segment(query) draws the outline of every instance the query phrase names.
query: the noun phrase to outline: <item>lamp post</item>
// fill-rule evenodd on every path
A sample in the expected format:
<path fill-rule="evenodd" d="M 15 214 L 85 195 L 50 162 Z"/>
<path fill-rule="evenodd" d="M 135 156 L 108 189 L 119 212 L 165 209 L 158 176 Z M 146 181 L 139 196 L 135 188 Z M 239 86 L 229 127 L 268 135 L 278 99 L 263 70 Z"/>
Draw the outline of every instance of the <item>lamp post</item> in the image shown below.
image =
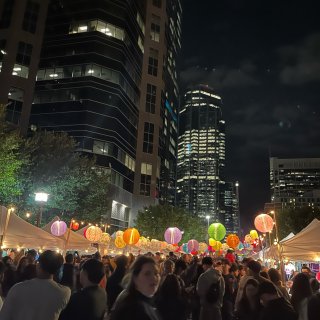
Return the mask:
<path fill-rule="evenodd" d="M 39 227 L 41 223 L 42 218 L 43 208 L 45 204 L 48 200 L 48 194 L 44 192 L 39 192 L 35 193 L 35 201 L 40 203 L 40 210 L 37 217 L 37 227 Z"/>

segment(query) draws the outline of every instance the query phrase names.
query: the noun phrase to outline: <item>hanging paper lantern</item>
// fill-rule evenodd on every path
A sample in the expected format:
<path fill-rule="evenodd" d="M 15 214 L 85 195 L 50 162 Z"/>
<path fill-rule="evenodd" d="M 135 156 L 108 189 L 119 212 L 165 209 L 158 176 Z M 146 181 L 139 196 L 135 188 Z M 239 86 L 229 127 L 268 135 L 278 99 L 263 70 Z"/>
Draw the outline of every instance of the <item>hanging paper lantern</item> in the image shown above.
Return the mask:
<path fill-rule="evenodd" d="M 115 235 L 117 236 L 115 237 L 122 237 L 123 235 L 123 231 L 119 230 L 120 231 L 117 231 Z"/>
<path fill-rule="evenodd" d="M 234 249 L 238 246 L 240 242 L 239 237 L 235 234 L 230 234 L 227 238 L 226 242 L 228 245 L 230 247 Z"/>
<path fill-rule="evenodd" d="M 198 251 L 192 251 L 191 254 L 194 255 L 198 255 Z"/>
<path fill-rule="evenodd" d="M 244 249 L 244 245 L 241 241 L 238 246 L 238 250 L 240 250 Z"/>
<path fill-rule="evenodd" d="M 199 249 L 199 242 L 196 240 L 192 239 L 188 241 L 188 244 L 187 242 L 189 252 L 196 251 L 200 250 Z"/>
<path fill-rule="evenodd" d="M 102 233 L 100 240 L 100 243 L 105 244 L 105 245 L 109 243 L 111 240 L 111 236 L 107 233 Z"/>
<path fill-rule="evenodd" d="M 51 233 L 55 236 L 60 236 L 64 235 L 68 228 L 66 223 L 63 221 L 55 221 L 51 226 Z"/>
<path fill-rule="evenodd" d="M 79 229 L 79 223 L 77 222 L 73 222 L 72 224 L 72 228 L 75 232 L 76 231 Z"/>
<path fill-rule="evenodd" d="M 181 241 L 182 235 L 181 231 L 176 227 L 170 227 L 165 231 L 164 238 L 167 243 L 172 244 L 177 244 Z"/>
<path fill-rule="evenodd" d="M 224 226 L 220 223 L 214 223 L 209 226 L 208 231 L 209 236 L 214 239 L 219 241 L 223 239 L 224 238 L 226 234 L 226 230 Z"/>
<path fill-rule="evenodd" d="M 216 241 L 215 245 L 211 247 L 213 248 L 213 249 L 217 251 L 221 249 L 222 245 L 223 244 L 219 241 Z"/>
<path fill-rule="evenodd" d="M 271 232 L 273 228 L 274 224 L 272 217 L 266 214 L 260 214 L 255 218 L 254 223 L 254 224 L 257 230 L 263 233 Z"/>
<path fill-rule="evenodd" d="M 126 245 L 126 244 L 123 239 L 122 237 L 116 237 L 115 242 L 114 242 L 116 247 L 120 249 L 124 248 Z"/>
<path fill-rule="evenodd" d="M 212 246 L 209 245 L 207 250 L 210 252 L 214 252 L 215 251 Z"/>
<path fill-rule="evenodd" d="M 199 242 L 199 247 L 198 251 L 203 253 L 204 252 L 208 249 L 208 245 L 206 243 L 202 242 L 200 244 Z"/>
<path fill-rule="evenodd" d="M 123 235 L 123 239 L 126 244 L 128 245 L 132 245 L 136 244 L 139 240 L 140 239 L 140 235 L 137 229 L 133 228 L 128 228 L 128 229 L 124 231 Z"/>
<path fill-rule="evenodd" d="M 94 226 L 90 226 L 86 231 L 85 235 L 88 240 L 92 242 L 99 242 L 99 241 L 101 238 L 102 234 L 102 230 L 98 227 Z"/>
<path fill-rule="evenodd" d="M 247 234 L 245 237 L 245 243 L 250 244 L 254 241 L 253 240 L 250 235 L 251 234 Z"/>
<path fill-rule="evenodd" d="M 250 231 L 250 235 L 253 240 L 257 239 L 259 236 L 256 230 L 255 231 L 254 229 Z"/>
<path fill-rule="evenodd" d="M 184 244 L 183 243 L 181 247 L 183 252 L 188 253 L 189 253 L 188 245 L 189 244 L 185 243 Z"/>
<path fill-rule="evenodd" d="M 230 248 L 228 244 L 227 243 L 223 243 L 221 247 L 221 250 L 226 251 Z"/>
<path fill-rule="evenodd" d="M 211 238 L 209 238 L 209 245 L 213 247 L 214 245 L 215 247 L 216 242 L 217 241 Z"/>

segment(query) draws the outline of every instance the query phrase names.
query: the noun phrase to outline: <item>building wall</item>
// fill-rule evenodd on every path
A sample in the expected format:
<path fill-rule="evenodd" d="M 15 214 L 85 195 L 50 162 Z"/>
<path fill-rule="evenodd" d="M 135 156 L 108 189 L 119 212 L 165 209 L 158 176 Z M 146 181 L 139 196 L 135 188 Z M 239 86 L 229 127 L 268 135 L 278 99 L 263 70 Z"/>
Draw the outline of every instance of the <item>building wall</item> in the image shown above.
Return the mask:
<path fill-rule="evenodd" d="M 0 3 L 0 84 L 0 104 L 7 105 L 7 120 L 19 126 L 24 135 L 27 131 L 33 96 L 41 49 L 47 11 L 49 0 L 2 0 Z"/>
<path fill-rule="evenodd" d="M 179 113 L 180 117 L 178 148 L 178 169 L 177 192 L 178 204 L 193 214 L 201 217 L 210 216 L 210 221 L 216 221 L 220 220 L 220 212 L 223 205 L 221 197 L 221 190 L 224 186 L 225 148 L 225 123 L 222 117 L 221 104 L 221 98 L 214 93 L 213 89 L 206 86 L 201 85 L 187 91 L 184 97 L 184 101 Z"/>

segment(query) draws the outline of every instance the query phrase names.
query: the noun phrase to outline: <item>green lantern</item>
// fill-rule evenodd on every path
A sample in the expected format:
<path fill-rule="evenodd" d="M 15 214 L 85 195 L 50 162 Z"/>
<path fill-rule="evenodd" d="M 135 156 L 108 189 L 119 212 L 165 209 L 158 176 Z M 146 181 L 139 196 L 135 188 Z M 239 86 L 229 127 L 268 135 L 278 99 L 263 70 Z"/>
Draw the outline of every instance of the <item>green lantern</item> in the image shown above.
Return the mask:
<path fill-rule="evenodd" d="M 214 223 L 209 226 L 208 231 L 209 236 L 215 240 L 220 241 L 224 238 L 226 234 L 226 230 L 224 226 L 220 223 Z"/>

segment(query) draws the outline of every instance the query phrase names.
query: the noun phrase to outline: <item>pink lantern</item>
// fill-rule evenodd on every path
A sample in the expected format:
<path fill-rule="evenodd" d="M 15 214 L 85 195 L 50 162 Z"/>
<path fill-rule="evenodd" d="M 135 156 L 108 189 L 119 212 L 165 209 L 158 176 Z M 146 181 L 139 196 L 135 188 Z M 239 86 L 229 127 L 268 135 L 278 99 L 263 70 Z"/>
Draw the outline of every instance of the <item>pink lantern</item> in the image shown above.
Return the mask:
<path fill-rule="evenodd" d="M 257 230 L 263 233 L 271 232 L 273 228 L 274 224 L 272 217 L 266 214 L 260 214 L 255 218 L 254 223 L 254 224 Z"/>
<path fill-rule="evenodd" d="M 196 251 L 200 250 L 199 249 L 199 244 L 197 240 L 191 239 L 193 240 L 189 240 L 187 244 L 187 245 L 189 252 Z"/>
<path fill-rule="evenodd" d="M 51 233 L 55 236 L 60 236 L 64 235 L 67 230 L 67 224 L 63 221 L 55 221 L 51 226 Z"/>
<path fill-rule="evenodd" d="M 170 227 L 165 231 L 164 238 L 167 243 L 172 244 L 176 244 L 180 242 L 182 238 L 182 234 L 180 230 L 176 227 Z"/>

